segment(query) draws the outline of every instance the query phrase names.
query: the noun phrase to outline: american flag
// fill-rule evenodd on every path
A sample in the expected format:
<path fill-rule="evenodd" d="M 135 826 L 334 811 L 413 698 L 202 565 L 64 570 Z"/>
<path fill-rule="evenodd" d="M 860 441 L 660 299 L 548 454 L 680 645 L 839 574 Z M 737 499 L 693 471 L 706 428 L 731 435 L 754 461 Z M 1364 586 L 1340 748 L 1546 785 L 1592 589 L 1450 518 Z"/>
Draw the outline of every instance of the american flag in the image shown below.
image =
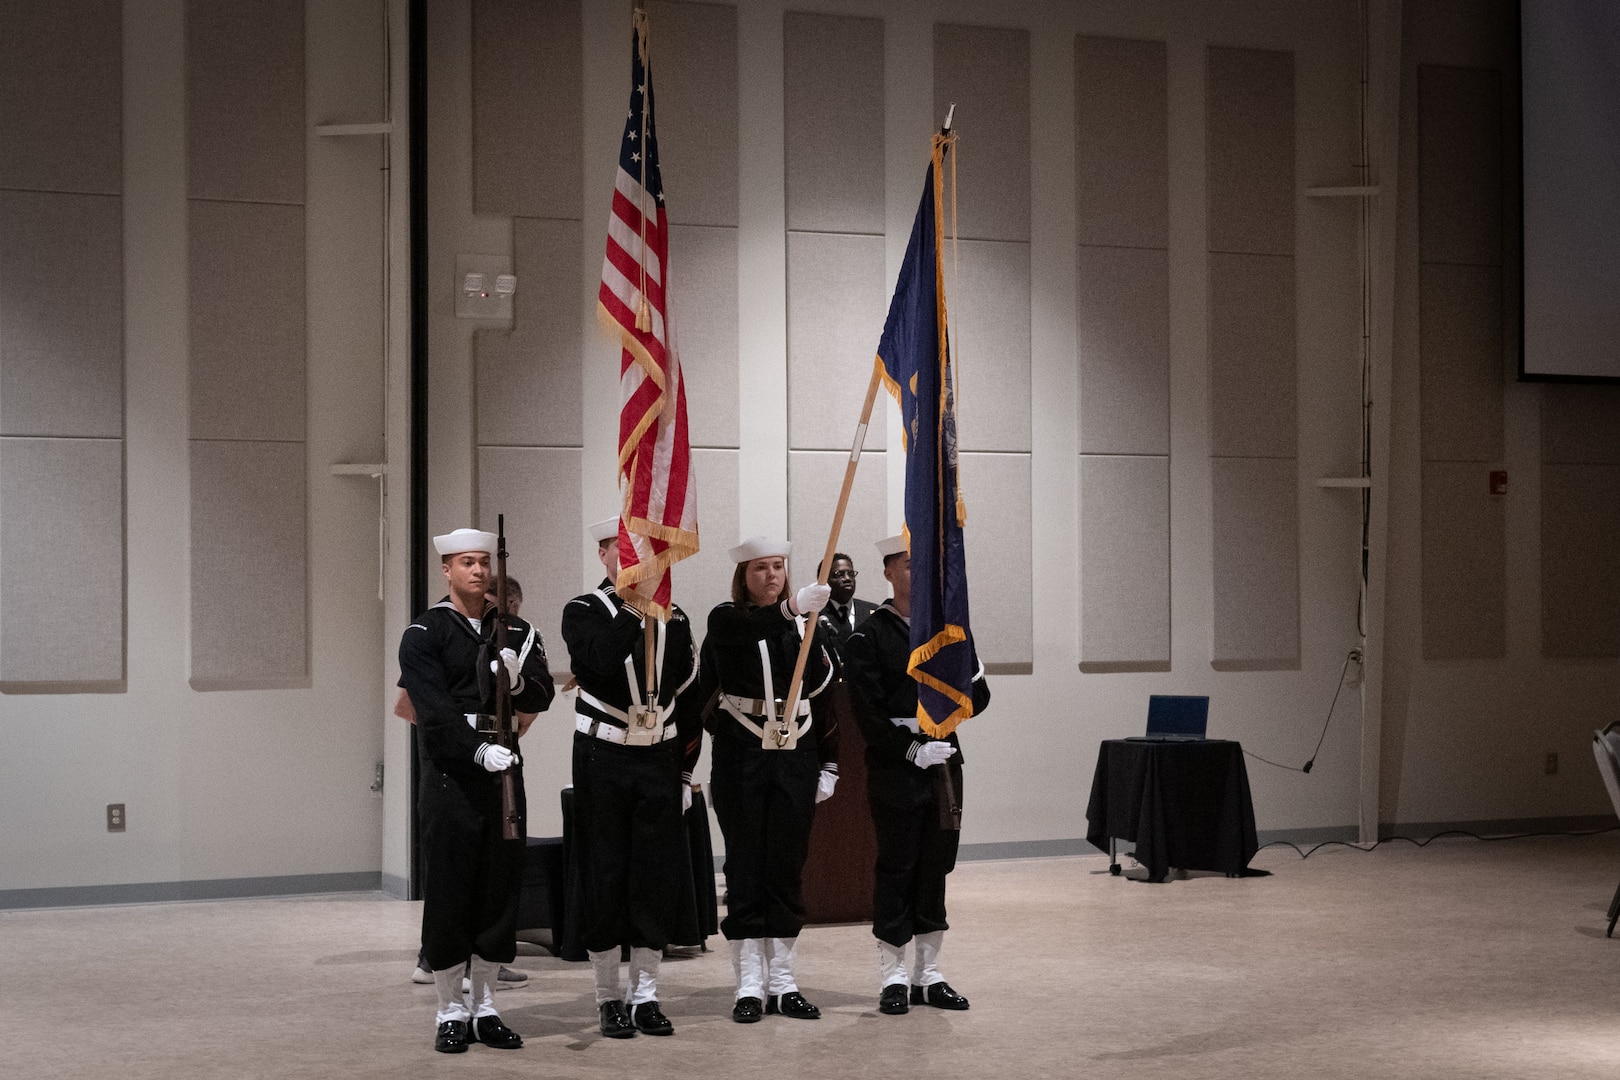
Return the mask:
<path fill-rule="evenodd" d="M 634 592 L 645 609 L 665 619 L 671 611 L 671 565 L 698 551 L 699 542 L 683 380 L 668 313 L 668 226 L 657 156 L 652 85 L 647 59 L 647 25 L 645 13 L 636 12 L 632 42 L 632 86 L 613 195 L 599 297 L 599 315 L 621 341 L 621 409 L 619 443 L 622 505 L 618 544 L 620 566 L 616 586 L 621 593 Z"/>

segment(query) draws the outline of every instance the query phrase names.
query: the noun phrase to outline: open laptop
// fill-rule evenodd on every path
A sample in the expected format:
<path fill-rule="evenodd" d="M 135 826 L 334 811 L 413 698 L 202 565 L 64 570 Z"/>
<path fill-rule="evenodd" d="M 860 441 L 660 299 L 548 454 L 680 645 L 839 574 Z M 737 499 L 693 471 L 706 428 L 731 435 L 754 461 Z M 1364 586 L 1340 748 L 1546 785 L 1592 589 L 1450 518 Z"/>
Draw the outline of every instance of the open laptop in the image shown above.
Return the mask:
<path fill-rule="evenodd" d="M 1141 738 L 1151 741 L 1203 741 L 1206 737 L 1209 700 L 1208 696 L 1179 695 L 1150 695 L 1146 735 Z"/>

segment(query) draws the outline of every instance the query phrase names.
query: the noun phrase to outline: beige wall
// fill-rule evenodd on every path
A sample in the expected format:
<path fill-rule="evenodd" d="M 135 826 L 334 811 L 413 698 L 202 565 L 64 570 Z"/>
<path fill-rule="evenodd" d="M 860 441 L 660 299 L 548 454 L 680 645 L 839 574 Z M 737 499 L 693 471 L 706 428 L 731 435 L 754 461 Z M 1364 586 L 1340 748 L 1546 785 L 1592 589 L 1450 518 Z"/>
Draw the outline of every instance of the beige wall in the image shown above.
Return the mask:
<path fill-rule="evenodd" d="M 131 0 L 123 5 L 124 355 L 127 611 L 126 683 L 118 693 L 0 693 L 0 891 L 321 875 L 313 884 L 374 881 L 383 863 L 384 800 L 370 790 L 384 746 L 384 624 L 379 588 L 378 495 L 376 480 L 330 475 L 333 462 L 380 462 L 385 446 L 384 142 L 380 136 L 335 141 L 315 135 L 314 124 L 380 120 L 387 98 L 383 4 L 376 0 L 312 1 L 305 12 L 307 365 L 305 472 L 307 582 L 286 582 L 289 595 L 307 596 L 308 678 L 279 688 L 199 690 L 192 688 L 190 520 L 194 512 L 188 462 L 188 209 L 183 0 Z M 106 832 L 105 804 L 127 804 L 128 832 Z M 69 593 L 78 570 L 66 559 L 43 569 Z M 405 759 L 396 755 L 387 793 L 404 795 Z M 229 618 L 251 622 L 254 607 L 243 603 Z M 58 657 L 66 671 L 74 663 L 71 649 Z"/>
<path fill-rule="evenodd" d="M 932 128 L 935 21 L 1027 28 L 1031 52 L 1030 433 L 1031 674 L 996 675 L 994 708 L 961 732 L 973 770 L 964 841 L 987 844 L 1079 838 L 1097 741 L 1139 731 L 1150 692 L 1211 694 L 1213 731 L 1269 758 L 1300 764 L 1313 746 L 1356 629 L 1359 510 L 1354 493 L 1316 488 L 1316 477 L 1355 474 L 1359 456 L 1358 229 L 1355 203 L 1295 199 L 1300 640 L 1298 670 L 1214 671 L 1204 56 L 1212 44 L 1293 52 L 1298 186 L 1350 184 L 1357 137 L 1356 3 L 1202 2 L 1001 5 L 973 0 L 845 0 L 836 12 L 883 19 L 885 289 L 899 270 Z M 188 685 L 186 223 L 181 0 L 125 0 L 124 57 L 126 684 L 121 693 L 0 694 L 0 890 L 378 872 L 396 888 L 408 872 L 405 727 L 386 716 L 407 589 L 402 136 L 393 148 L 395 273 L 385 293 L 343 294 L 345 267 L 382 265 L 382 187 L 352 151 L 309 134 L 308 588 L 312 671 L 308 688 L 198 692 Z M 1584 744 L 1620 701 L 1620 663 L 1541 659 L 1539 472 L 1541 387 L 1514 383 L 1504 355 L 1506 651 L 1498 660 L 1422 659 L 1414 78 L 1418 62 L 1506 68 L 1503 29 L 1512 5 L 1390 0 L 1372 8 L 1373 263 L 1374 526 L 1366 688 L 1346 687 L 1312 774 L 1250 766 L 1260 829 L 1355 831 L 1358 825 L 1596 815 L 1607 807 Z M 1170 671 L 1081 673 L 1077 366 L 1074 37 L 1081 35 L 1166 41 L 1168 129 Z M 790 4 L 753 0 L 737 7 L 737 378 L 737 445 L 702 451 L 717 480 L 703 525 L 708 556 L 745 532 L 788 528 L 788 317 L 782 25 Z M 451 529 L 480 512 L 473 332 L 490 326 L 453 317 L 455 253 L 511 253 L 511 218 L 473 212 L 470 2 L 430 3 L 430 528 Z M 582 0 L 581 243 L 574 256 L 580 329 L 578 485 L 552 478 L 571 513 L 594 519 L 615 471 L 616 348 L 594 332 L 594 291 L 626 81 L 624 4 Z M 382 5 L 312 3 L 307 8 L 310 123 L 367 120 L 382 46 Z M 568 705 L 562 700 L 527 739 L 532 834 L 560 832 L 555 791 L 567 782 Z M 377 601 L 377 491 L 371 480 L 329 476 L 333 461 L 390 463 L 385 604 Z M 546 553 L 563 571 L 531 590 L 567 595 L 596 579 L 588 543 Z M 903 485 L 896 423 L 866 464 L 882 474 L 890 526 L 897 526 Z M 712 571 L 677 578 L 677 599 L 699 614 L 719 598 Z M 129 832 L 104 832 L 105 803 L 129 805 Z M 972 103 L 962 103 L 962 154 L 975 152 Z M 389 782 L 380 800 L 368 790 L 376 760 L 386 758 Z M 373 57 L 359 81 L 341 56 Z M 1561 754 L 1560 774 L 1542 775 L 1544 753 Z M 821 534 L 791 538 L 815 550 Z"/>

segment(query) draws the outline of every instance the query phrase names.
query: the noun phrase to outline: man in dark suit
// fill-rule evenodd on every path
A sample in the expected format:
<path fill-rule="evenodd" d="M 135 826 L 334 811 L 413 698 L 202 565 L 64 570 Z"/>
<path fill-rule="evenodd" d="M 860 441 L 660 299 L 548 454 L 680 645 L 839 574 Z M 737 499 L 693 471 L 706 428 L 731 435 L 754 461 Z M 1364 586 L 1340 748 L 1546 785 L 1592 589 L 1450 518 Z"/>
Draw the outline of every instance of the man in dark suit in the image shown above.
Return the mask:
<path fill-rule="evenodd" d="M 850 556 L 840 552 L 834 554 L 827 580 L 831 593 L 828 604 L 821 613 L 820 620 L 836 650 L 841 651 L 845 642 L 858 626 L 876 609 L 878 605 L 854 597 L 858 575 Z M 822 568 L 818 565 L 818 576 Z"/>

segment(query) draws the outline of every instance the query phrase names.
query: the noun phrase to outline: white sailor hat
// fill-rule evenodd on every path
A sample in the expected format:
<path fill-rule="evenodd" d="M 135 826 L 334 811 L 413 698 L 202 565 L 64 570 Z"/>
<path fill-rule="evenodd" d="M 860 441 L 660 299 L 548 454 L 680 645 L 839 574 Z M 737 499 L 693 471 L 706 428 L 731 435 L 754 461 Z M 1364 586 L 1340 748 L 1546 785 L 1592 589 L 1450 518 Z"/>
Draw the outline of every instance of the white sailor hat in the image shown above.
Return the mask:
<path fill-rule="evenodd" d="M 598 544 L 617 538 L 620 519 L 616 516 L 595 522 L 589 525 L 587 530 L 592 540 Z"/>
<path fill-rule="evenodd" d="M 497 538 L 495 533 L 465 528 L 461 528 L 433 538 L 434 547 L 439 555 L 445 556 L 469 552 L 486 552 L 494 556 L 497 549 Z"/>
<path fill-rule="evenodd" d="M 886 559 L 891 556 L 906 553 L 908 549 L 908 541 L 906 535 L 902 533 L 879 541 L 874 545 L 881 558 Z"/>
<path fill-rule="evenodd" d="M 762 536 L 754 536 L 743 541 L 738 545 L 728 550 L 728 557 L 735 563 L 746 563 L 756 559 L 774 557 L 788 557 L 793 546 L 788 541 Z"/>

